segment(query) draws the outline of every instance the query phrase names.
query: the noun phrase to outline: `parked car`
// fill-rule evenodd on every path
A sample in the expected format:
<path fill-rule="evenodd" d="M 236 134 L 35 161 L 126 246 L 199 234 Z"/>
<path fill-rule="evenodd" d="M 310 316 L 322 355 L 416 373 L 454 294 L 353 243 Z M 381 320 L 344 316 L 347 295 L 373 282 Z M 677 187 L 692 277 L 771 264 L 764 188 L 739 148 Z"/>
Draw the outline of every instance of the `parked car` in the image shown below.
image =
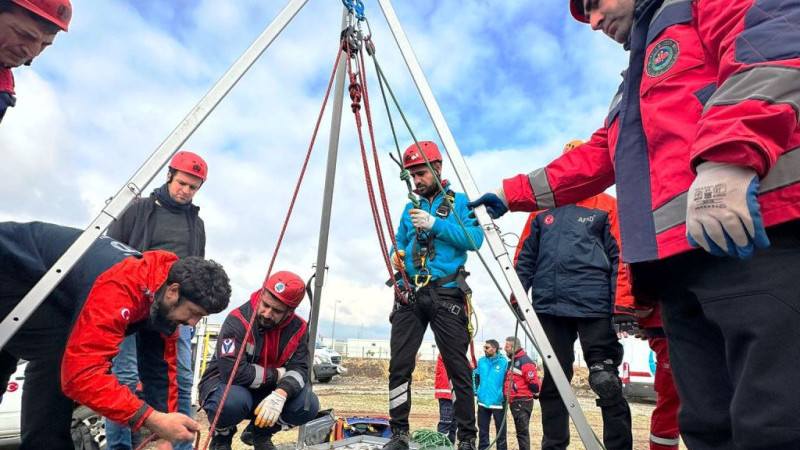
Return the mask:
<path fill-rule="evenodd" d="M 335 375 L 347 373 L 347 369 L 341 365 L 342 359 L 341 355 L 337 352 L 329 348 L 325 347 L 322 343 L 318 341 L 315 346 L 313 372 L 315 380 L 321 383 L 329 383 Z"/>
<path fill-rule="evenodd" d="M 2 397 L 0 404 L 0 446 L 19 445 L 21 436 L 20 427 L 21 414 L 22 392 L 25 378 L 24 373 L 27 361 L 20 361 L 15 372 L 10 378 L 6 392 Z M 71 431 L 76 450 L 106 450 L 106 440 L 104 423 L 102 417 L 90 409 L 84 406 L 76 405 L 73 414 Z"/>
<path fill-rule="evenodd" d="M 620 340 L 624 350 L 623 361 L 619 368 L 620 376 L 623 386 L 623 394 L 629 398 L 643 398 L 656 400 L 657 394 L 654 389 L 655 372 L 657 363 L 655 353 L 650 348 L 647 341 L 636 338 L 631 335 Z"/>

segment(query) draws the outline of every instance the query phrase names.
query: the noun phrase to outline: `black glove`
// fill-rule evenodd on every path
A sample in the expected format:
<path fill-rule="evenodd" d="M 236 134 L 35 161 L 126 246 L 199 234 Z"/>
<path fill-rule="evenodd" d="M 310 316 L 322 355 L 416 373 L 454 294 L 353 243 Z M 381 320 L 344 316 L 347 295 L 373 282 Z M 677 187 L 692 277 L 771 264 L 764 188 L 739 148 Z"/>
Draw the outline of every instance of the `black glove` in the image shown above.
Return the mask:
<path fill-rule="evenodd" d="M 478 388 L 480 384 L 480 374 L 476 373 L 474 376 L 475 383 L 475 387 Z"/>
<path fill-rule="evenodd" d="M 634 315 L 626 314 L 615 314 L 613 319 L 614 323 L 614 327 L 615 331 L 619 337 L 631 335 L 631 336 L 635 335 L 639 328 L 638 323 Z"/>

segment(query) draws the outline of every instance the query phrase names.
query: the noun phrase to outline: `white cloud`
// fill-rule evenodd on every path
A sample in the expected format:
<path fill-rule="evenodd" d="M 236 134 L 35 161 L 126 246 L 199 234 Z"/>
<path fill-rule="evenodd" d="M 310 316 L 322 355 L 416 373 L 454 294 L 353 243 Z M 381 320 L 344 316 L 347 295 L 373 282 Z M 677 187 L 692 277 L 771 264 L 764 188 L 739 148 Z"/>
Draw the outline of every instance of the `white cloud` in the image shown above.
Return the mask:
<path fill-rule="evenodd" d="M 0 220 L 40 220 L 85 227 L 224 72 L 281 9 L 281 2 L 204 0 L 182 14 L 179 29 L 142 16 L 124 0 L 77 3 L 74 25 L 30 68 L 16 69 L 19 101 L 0 125 Z M 502 178 L 541 167 L 558 154 L 565 141 L 589 135 L 602 121 L 625 57 L 617 45 L 567 19 L 566 5 L 543 6 L 515 0 L 497 11 L 488 10 L 484 2 L 435 2 L 408 0 L 394 6 L 481 191 L 499 186 Z M 184 146 L 203 155 L 210 165 L 209 180 L 195 198 L 207 225 L 207 256 L 224 264 L 235 286 L 231 308 L 244 302 L 263 280 L 307 148 L 335 56 L 341 10 L 339 3 L 309 3 Z M 391 290 L 382 285 L 387 276 L 368 206 L 362 164 L 349 101 L 346 97 L 328 251 L 329 272 L 321 310 L 321 331 L 327 332 L 338 299 L 337 327 L 366 327 L 370 333 L 388 336 Z M 276 266 L 310 276 L 316 257 L 330 121 L 329 105 Z M 376 2 L 366 2 L 379 60 L 418 138 L 429 139 L 434 130 Z M 395 225 L 406 199 L 405 187 L 386 153 L 394 149 L 372 64 L 368 60 L 369 85 L 379 149 L 390 208 Z M 475 304 L 485 338 L 503 338 L 513 320 L 476 257 L 469 262 Z M 519 232 L 526 215 L 517 213 L 497 222 L 504 231 Z M 392 111 L 402 151 L 410 139 L 396 112 Z M 146 194 L 165 180 L 160 170 Z M 546 24 L 525 23 L 524 17 L 541 18 Z M 445 176 L 455 182 L 453 170 L 446 164 Z M 497 266 L 484 248 L 490 266 Z M 164 10 L 153 17 L 170 17 Z"/>

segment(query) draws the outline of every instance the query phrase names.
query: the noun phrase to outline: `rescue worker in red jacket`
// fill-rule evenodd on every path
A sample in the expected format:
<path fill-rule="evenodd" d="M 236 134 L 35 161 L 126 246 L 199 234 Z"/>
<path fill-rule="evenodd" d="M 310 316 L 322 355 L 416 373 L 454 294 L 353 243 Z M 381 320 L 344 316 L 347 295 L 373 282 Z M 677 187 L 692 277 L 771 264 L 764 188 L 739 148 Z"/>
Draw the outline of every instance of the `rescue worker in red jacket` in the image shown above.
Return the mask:
<path fill-rule="evenodd" d="M 668 344 L 660 316 L 660 308 L 657 302 L 650 306 L 636 304 L 636 312 L 639 328 L 636 336 L 647 340 L 650 347 L 656 356 L 656 365 L 654 387 L 657 394 L 657 401 L 651 415 L 650 440 L 650 450 L 678 450 L 680 439 L 678 420 L 678 412 L 680 405 L 680 400 L 673 379 L 668 349 Z"/>
<path fill-rule="evenodd" d="M 222 267 L 212 261 L 190 258 L 178 261 L 173 254 L 162 251 L 141 253 L 108 237 L 101 237 L 89 249 L 6 345 L 2 354 L 29 360 L 23 394 L 22 449 L 71 449 L 70 426 L 73 403 L 66 396 L 112 419 L 135 427 L 146 426 L 166 440 L 191 440 L 200 426 L 188 417 L 174 413 L 177 402 L 175 347 L 177 323 L 193 324 L 203 316 L 226 308 L 230 293 L 229 281 Z M 80 230 L 37 222 L 26 224 L 0 223 L 0 303 L 4 317 L 13 308 L 80 235 Z M 120 341 L 134 329 L 140 332 L 139 346 L 145 362 L 142 366 L 145 401 L 139 399 L 125 387 L 120 385 L 109 371 Z"/>
<path fill-rule="evenodd" d="M 437 432 L 446 435 L 451 443 L 455 443 L 457 424 L 455 418 L 452 397 L 452 387 L 441 356 L 442 355 L 438 355 L 435 371 L 435 386 L 434 397 L 437 399 L 439 407 L 439 421 L 437 427 Z"/>
<path fill-rule="evenodd" d="M 47 47 L 52 44 L 57 32 L 61 30 L 66 32 L 72 15 L 72 8 L 69 0 L 0 0 L 0 122 L 8 107 L 13 107 L 16 102 L 14 88 L 14 81 L 11 69 L 31 62 L 37 56 Z"/>
<path fill-rule="evenodd" d="M 319 402 L 309 385 L 309 353 L 307 323 L 294 312 L 304 298 L 305 282 L 293 272 L 281 271 L 271 275 L 262 288 L 252 294 L 250 300 L 229 314 L 220 329 L 214 355 L 199 384 L 199 390 L 202 406 L 211 421 L 219 414 L 217 425 L 211 443 L 211 450 L 230 450 L 237 424 L 249 419 L 253 425 L 253 443 L 255 450 L 273 450 L 272 436 L 286 426 L 302 425 L 314 419 L 319 409 Z M 227 382 L 233 378 L 228 395 L 220 411 L 220 404 Z M 243 358 L 234 372 L 234 365 L 242 345 L 246 346 Z M 254 313 L 256 320 L 250 333 L 245 332 Z"/>
<path fill-rule="evenodd" d="M 471 206 L 485 205 L 495 219 L 509 210 L 530 211 L 573 203 L 601 192 L 616 182 L 624 262 L 630 263 L 635 288 L 661 300 L 661 314 L 669 340 L 673 372 L 682 403 L 679 415 L 681 433 L 689 448 L 797 448 L 800 444 L 800 417 L 794 411 L 800 402 L 800 390 L 788 390 L 800 369 L 800 347 L 784 344 L 800 340 L 800 293 L 796 288 L 800 267 L 796 264 L 800 210 L 800 132 L 796 97 L 800 87 L 800 31 L 793 26 L 800 11 L 799 1 L 737 0 L 600 0 L 588 2 L 569 0 L 573 16 L 610 36 L 631 52 L 622 86 L 612 103 L 606 122 L 587 143 L 530 174 L 506 179 L 501 189 L 485 194 Z M 752 408 L 767 401 L 770 408 Z"/>
<path fill-rule="evenodd" d="M 527 355 L 518 338 L 514 336 L 508 336 L 505 341 L 504 350 L 509 359 L 514 364 L 509 366 L 504 385 L 504 393 L 510 404 L 510 410 L 515 426 L 519 450 L 530 450 L 529 426 L 532 413 L 534 399 L 539 398 L 541 386 L 536 366 L 532 359 Z"/>

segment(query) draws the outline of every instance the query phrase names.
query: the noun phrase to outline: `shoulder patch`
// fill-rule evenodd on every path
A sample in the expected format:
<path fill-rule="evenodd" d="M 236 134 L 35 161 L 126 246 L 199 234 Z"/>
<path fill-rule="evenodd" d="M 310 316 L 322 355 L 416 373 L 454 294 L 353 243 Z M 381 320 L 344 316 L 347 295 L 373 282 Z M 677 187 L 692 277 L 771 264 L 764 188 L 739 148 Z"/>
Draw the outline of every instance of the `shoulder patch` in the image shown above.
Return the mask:
<path fill-rule="evenodd" d="M 220 356 L 232 356 L 235 354 L 236 348 L 235 340 L 232 338 L 224 338 L 220 343 L 221 347 L 220 348 Z"/>
<path fill-rule="evenodd" d="M 664 39 L 656 44 L 648 57 L 646 68 L 647 75 L 651 77 L 657 77 L 666 73 L 676 62 L 679 55 L 679 47 L 677 42 L 672 39 Z"/>

